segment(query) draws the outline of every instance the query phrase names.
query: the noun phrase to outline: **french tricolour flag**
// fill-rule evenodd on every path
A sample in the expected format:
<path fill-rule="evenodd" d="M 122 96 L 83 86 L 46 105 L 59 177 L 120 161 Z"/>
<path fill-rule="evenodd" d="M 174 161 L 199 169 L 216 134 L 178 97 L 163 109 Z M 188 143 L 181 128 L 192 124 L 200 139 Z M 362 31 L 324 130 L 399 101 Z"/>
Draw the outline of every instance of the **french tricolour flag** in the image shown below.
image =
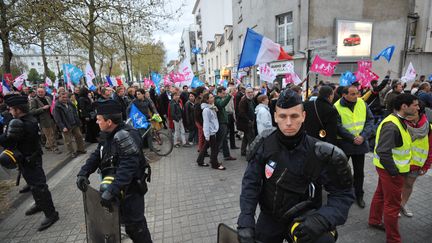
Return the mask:
<path fill-rule="evenodd" d="M 106 81 L 107 79 L 108 86 L 113 87 L 118 86 L 117 80 L 113 78 L 109 77 L 111 76 L 106 76 Z"/>
<path fill-rule="evenodd" d="M 267 38 L 248 28 L 244 42 L 242 51 L 239 62 L 238 69 L 251 66 L 274 61 L 279 60 L 292 60 L 292 57 L 286 53 L 280 45 Z"/>
<path fill-rule="evenodd" d="M 5 95 L 6 95 L 11 92 L 11 90 L 9 85 L 3 78 L 2 80 L 2 94 Z"/>

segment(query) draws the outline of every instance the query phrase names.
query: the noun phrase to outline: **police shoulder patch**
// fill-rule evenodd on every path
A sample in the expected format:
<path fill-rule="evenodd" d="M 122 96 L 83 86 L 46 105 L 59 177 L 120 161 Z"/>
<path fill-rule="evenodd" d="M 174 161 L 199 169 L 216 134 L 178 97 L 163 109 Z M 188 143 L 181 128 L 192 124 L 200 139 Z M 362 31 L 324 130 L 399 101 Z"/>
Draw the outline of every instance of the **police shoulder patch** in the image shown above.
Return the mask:
<path fill-rule="evenodd" d="M 272 175 L 276 167 L 277 163 L 271 160 L 267 163 L 266 162 L 265 169 L 265 175 L 268 180 Z"/>

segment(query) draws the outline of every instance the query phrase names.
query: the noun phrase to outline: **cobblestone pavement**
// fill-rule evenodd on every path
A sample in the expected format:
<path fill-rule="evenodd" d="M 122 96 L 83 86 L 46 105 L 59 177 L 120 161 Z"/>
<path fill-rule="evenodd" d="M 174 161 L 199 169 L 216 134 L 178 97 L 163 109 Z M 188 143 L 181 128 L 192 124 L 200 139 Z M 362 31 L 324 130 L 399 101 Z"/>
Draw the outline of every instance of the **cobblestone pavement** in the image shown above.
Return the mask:
<path fill-rule="evenodd" d="M 167 157 L 152 163 L 152 180 L 146 198 L 146 216 L 154 242 L 216 242 L 218 224 L 222 222 L 234 227 L 239 213 L 239 195 L 242 175 L 246 166 L 245 160 L 239 156 L 239 150 L 233 150 L 232 154 L 240 159 L 236 161 L 224 162 L 227 171 L 219 171 L 208 168 L 198 167 L 195 162 L 197 154 L 195 148 L 179 148 Z M 35 230 L 44 216 L 41 214 L 24 217 L 24 211 L 31 205 L 32 200 L 28 199 L 21 204 L 13 214 L 0 223 L 0 242 L 85 242 L 85 228 L 81 193 L 75 186 L 75 175 L 85 160 L 85 156 L 80 156 L 69 163 L 49 181 L 55 204 L 60 214 L 60 221 L 42 233 Z M 403 242 L 416 243 L 431 242 L 432 232 L 432 176 L 428 174 L 417 181 L 409 205 L 416 215 L 412 219 L 401 217 L 400 226 Z M 350 216 L 346 224 L 338 229 L 340 235 L 338 242 L 385 242 L 385 233 L 367 228 L 368 208 L 362 209 L 353 204 L 350 212 Z M 366 164 L 365 201 L 369 204 L 376 186 L 377 176 L 368 154 Z M 97 187 L 97 176 L 91 176 L 92 186 Z M 95 145 L 88 148 L 89 152 Z"/>

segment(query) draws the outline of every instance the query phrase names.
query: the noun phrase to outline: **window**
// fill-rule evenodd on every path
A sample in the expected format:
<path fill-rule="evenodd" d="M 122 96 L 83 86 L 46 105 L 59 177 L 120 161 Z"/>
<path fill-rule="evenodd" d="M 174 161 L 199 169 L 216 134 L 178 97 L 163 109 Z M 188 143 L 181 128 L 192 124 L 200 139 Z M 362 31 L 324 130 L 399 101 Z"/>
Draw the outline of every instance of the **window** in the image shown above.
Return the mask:
<path fill-rule="evenodd" d="M 38 62 L 38 66 L 41 66 L 41 64 L 42 63 Z"/>
<path fill-rule="evenodd" d="M 31 62 L 31 66 L 34 66 L 34 62 Z"/>
<path fill-rule="evenodd" d="M 243 43 L 243 35 L 239 35 L 239 40 L 238 38 L 239 44 L 239 53 L 238 54 L 240 55 L 242 51 Z"/>
<path fill-rule="evenodd" d="M 283 46 L 286 51 L 291 52 L 293 51 L 294 39 L 292 16 L 292 12 L 283 15 L 277 16 L 276 17 L 276 28 L 277 26 L 276 41 L 282 46 Z"/>
<path fill-rule="evenodd" d="M 210 72 L 211 69 L 210 62 L 210 61 L 209 59 L 208 62 L 208 74 L 210 75 L 211 70 Z"/>
<path fill-rule="evenodd" d="M 228 50 L 226 50 L 225 55 L 225 65 L 228 65 L 229 61 L 228 63 Z"/>

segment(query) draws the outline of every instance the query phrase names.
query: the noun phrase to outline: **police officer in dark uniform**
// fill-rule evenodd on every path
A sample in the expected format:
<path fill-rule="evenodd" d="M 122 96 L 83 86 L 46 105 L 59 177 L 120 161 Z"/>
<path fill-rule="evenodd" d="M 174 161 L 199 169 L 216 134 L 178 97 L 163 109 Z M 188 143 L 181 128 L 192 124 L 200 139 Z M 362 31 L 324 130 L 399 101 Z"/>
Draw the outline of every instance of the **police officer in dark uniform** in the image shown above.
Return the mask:
<path fill-rule="evenodd" d="M 80 190 L 85 192 L 89 183 L 88 177 L 99 168 L 102 178 L 114 177 L 110 184 L 101 184 L 101 202 L 102 206 L 109 208 L 114 204 L 120 204 L 121 223 L 125 224 L 125 231 L 134 242 L 147 243 L 152 242 L 150 234 L 144 214 L 144 195 L 148 189 L 145 180 L 149 180 L 150 175 L 146 173 L 146 168 L 149 168 L 142 151 L 142 144 L 139 132 L 132 127 L 122 122 L 122 107 L 117 101 L 111 100 L 98 102 L 97 111 L 97 122 L 102 132 L 101 135 L 105 137 L 94 152 L 90 156 L 78 174 L 77 179 L 77 185 Z"/>
<path fill-rule="evenodd" d="M 261 137 L 257 137 L 251 147 L 247 159 L 249 163 L 243 178 L 240 199 L 241 212 L 238 219 L 238 238 L 241 243 L 251 243 L 255 242 L 274 243 L 281 242 L 285 239 L 289 242 L 335 242 L 337 235 L 334 228 L 346 221 L 349 209 L 354 200 L 351 171 L 344 153 L 335 146 L 306 135 L 303 124 L 305 116 L 300 96 L 289 89 L 283 92 L 277 102 L 274 116 L 278 126 L 276 130 L 269 131 Z M 322 185 L 328 193 L 326 205 L 322 205 Z M 256 223 L 254 218 L 257 204 L 260 204 L 261 212 Z"/>
<path fill-rule="evenodd" d="M 18 163 L 19 170 L 27 183 L 30 187 L 35 203 L 30 209 L 25 212 L 26 215 L 32 215 L 40 211 L 44 212 L 46 218 L 42 222 L 38 229 L 40 231 L 47 229 L 59 219 L 58 213 L 55 209 L 50 192 L 46 183 L 46 177 L 42 165 L 42 151 L 40 141 L 38 122 L 36 118 L 29 114 L 28 96 L 12 95 L 5 100 L 10 112 L 14 119 L 9 122 L 6 132 L 0 135 L 0 145 L 9 150 L 14 151 L 15 158 Z"/>

